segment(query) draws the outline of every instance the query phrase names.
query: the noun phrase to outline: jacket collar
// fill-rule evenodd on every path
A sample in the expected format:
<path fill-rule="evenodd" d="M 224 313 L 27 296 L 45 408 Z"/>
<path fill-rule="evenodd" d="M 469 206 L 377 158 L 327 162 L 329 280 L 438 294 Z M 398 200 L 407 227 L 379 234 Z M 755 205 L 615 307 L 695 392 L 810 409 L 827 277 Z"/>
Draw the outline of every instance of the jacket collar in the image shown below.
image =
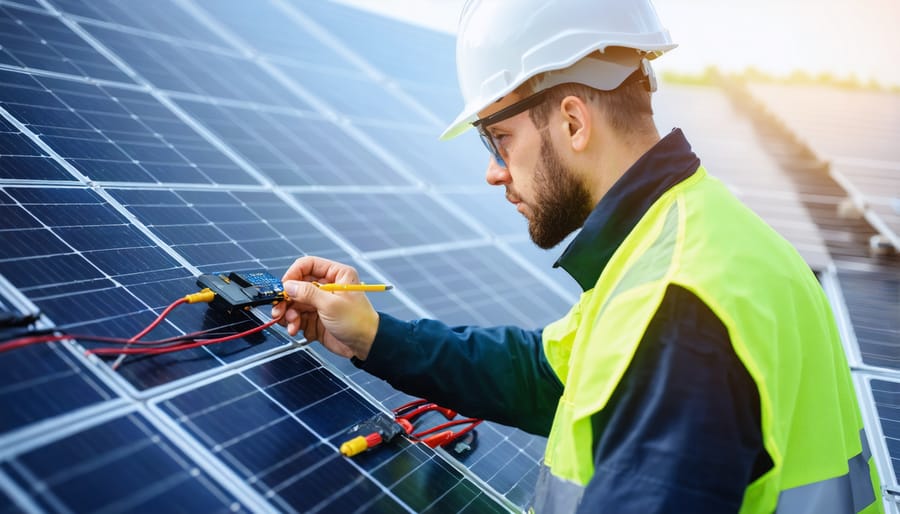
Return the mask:
<path fill-rule="evenodd" d="M 600 201 L 588 217 L 579 233 L 555 263 L 553 267 L 562 267 L 578 282 L 584 292 L 593 288 L 615 251 L 655 201 L 670 188 L 692 175 L 700 165 L 700 161 L 691 148 L 682 131 L 676 128 L 658 142 L 629 168 Z"/>

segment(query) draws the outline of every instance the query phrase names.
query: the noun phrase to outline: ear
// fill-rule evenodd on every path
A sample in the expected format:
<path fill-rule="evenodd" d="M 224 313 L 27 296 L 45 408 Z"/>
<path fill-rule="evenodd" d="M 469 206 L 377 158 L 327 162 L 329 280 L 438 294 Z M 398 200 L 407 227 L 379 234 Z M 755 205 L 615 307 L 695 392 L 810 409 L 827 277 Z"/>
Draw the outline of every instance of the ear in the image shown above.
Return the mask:
<path fill-rule="evenodd" d="M 580 97 L 574 96 L 567 96 L 560 102 L 560 109 L 562 118 L 561 122 L 564 130 L 564 135 L 567 139 L 567 143 L 571 145 L 571 149 L 577 152 L 584 151 L 588 146 L 593 128 L 593 114 L 591 109 Z"/>

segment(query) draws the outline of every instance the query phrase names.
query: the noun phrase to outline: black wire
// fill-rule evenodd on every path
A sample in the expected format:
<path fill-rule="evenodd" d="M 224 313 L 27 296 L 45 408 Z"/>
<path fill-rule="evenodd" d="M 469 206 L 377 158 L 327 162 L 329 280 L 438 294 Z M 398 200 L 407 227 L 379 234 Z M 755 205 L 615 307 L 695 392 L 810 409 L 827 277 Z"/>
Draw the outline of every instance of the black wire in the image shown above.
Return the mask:
<path fill-rule="evenodd" d="M 25 314 L 10 312 L 0 312 L 0 328 L 15 327 L 21 327 L 30 325 L 36 322 L 40 317 L 40 312 Z"/>

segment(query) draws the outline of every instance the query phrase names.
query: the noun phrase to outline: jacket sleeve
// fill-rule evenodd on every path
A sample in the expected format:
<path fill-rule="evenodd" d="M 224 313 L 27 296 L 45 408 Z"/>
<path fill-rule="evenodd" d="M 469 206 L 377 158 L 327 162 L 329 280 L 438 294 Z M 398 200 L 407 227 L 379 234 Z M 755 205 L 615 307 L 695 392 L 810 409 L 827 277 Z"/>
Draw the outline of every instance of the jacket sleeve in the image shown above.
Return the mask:
<path fill-rule="evenodd" d="M 595 472 L 585 491 L 578 512 L 654 513 L 663 512 L 738 512 L 747 486 L 771 467 L 771 461 L 762 444 L 759 397 L 755 383 L 733 350 L 727 330 L 713 312 L 695 295 L 677 286 L 671 286 L 645 334 L 628 369 L 604 409 L 593 416 Z"/>
<path fill-rule="evenodd" d="M 541 340 L 541 330 L 530 331 L 511 326 L 484 328 L 467 326 L 450 327 L 438 321 L 425 319 L 409 322 L 402 321 L 381 312 L 378 331 L 366 361 L 354 360 L 354 364 L 366 371 L 387 381 L 394 387 L 408 394 L 425 398 L 469 416 L 486 419 L 544 436 L 548 435 L 562 390 L 562 385 L 544 356 Z"/>

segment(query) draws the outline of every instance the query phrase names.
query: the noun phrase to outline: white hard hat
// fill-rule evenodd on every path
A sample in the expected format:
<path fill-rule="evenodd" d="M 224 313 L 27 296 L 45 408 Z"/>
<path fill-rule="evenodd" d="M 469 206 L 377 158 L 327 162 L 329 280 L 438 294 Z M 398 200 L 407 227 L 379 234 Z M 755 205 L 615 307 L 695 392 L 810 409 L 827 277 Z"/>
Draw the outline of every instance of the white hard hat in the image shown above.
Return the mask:
<path fill-rule="evenodd" d="M 537 74 L 561 69 L 556 78 L 540 84 L 541 90 L 562 82 L 581 82 L 599 89 L 612 90 L 641 65 L 643 58 L 651 59 L 675 47 L 667 31 L 662 25 L 650 0 L 469 0 L 464 6 L 460 19 L 456 48 L 458 80 L 465 105 L 459 116 L 442 134 L 441 139 L 450 139 L 467 130 L 477 118 L 477 113 L 506 95 Z M 571 66 L 590 54 L 594 54 L 587 64 Z M 606 51 L 610 46 L 631 49 L 624 53 L 618 49 Z M 649 64 L 644 61 L 645 73 L 650 73 Z M 573 72 L 576 78 L 568 77 Z"/>

